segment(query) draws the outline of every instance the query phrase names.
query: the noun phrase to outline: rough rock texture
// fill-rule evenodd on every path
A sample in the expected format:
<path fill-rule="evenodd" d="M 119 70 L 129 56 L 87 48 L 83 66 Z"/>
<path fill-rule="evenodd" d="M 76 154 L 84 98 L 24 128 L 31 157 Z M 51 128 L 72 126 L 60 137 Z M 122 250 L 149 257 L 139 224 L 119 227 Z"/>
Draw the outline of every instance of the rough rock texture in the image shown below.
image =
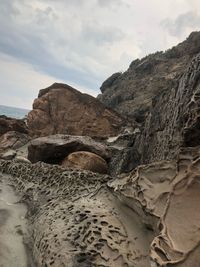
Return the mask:
<path fill-rule="evenodd" d="M 67 267 L 87 267 L 91 266 L 120 267 L 128 266 L 145 267 L 149 266 L 149 248 L 152 237 L 152 231 L 149 231 L 141 222 L 137 215 L 133 213 L 116 198 L 111 194 L 107 188 L 106 183 L 110 178 L 109 176 L 97 174 L 87 171 L 66 170 L 58 166 L 54 166 L 43 163 L 30 164 L 5 161 L 0 161 L 0 170 L 12 176 L 7 177 L 15 186 L 29 206 L 29 211 L 28 216 L 31 241 L 29 244 L 32 248 L 34 257 L 38 267 L 56 267 L 60 266 Z"/>
<path fill-rule="evenodd" d="M 38 98 L 33 102 L 33 110 L 28 115 L 27 122 L 31 135 L 35 137 L 44 136 L 52 134 L 56 134 L 85 135 L 93 137 L 98 137 L 100 138 L 115 135 L 120 132 L 121 129 L 125 122 L 123 118 L 118 114 L 110 109 L 105 107 L 100 101 L 91 96 L 84 94 L 69 86 L 64 84 L 56 83 L 49 87 L 40 91 Z"/>
<path fill-rule="evenodd" d="M 3 115 L 0 115 L 0 136 L 4 134 L 9 131 L 16 131 L 22 133 L 28 133 L 28 130 L 26 125 L 24 121 L 19 119 L 11 118 L 8 117 Z"/>
<path fill-rule="evenodd" d="M 194 148 L 186 148 L 182 150 L 177 161 L 163 161 L 144 166 L 140 166 L 129 175 L 121 179 L 117 179 L 109 183 L 110 188 L 112 188 L 115 195 L 125 204 L 138 214 L 138 215 L 147 226 L 154 231 L 154 238 L 151 243 L 150 250 L 151 266 L 175 266 L 180 267 L 199 266 L 200 258 L 199 250 L 200 238 L 200 208 L 199 206 L 200 196 L 199 192 L 200 188 L 200 147 Z"/>
<path fill-rule="evenodd" d="M 62 161 L 61 166 L 64 167 L 69 167 L 79 169 L 88 170 L 94 172 L 105 174 L 108 173 L 108 166 L 105 160 L 101 157 L 93 153 L 84 151 L 79 151 L 70 154 Z"/>
<path fill-rule="evenodd" d="M 102 84 L 102 94 L 98 96 L 98 99 L 107 106 L 114 109 L 125 116 L 129 116 L 139 122 L 143 122 L 152 106 L 152 101 L 154 97 L 166 90 L 168 92 L 172 90 L 176 87 L 179 80 L 193 56 L 197 54 L 200 50 L 200 32 L 192 32 L 187 40 L 173 48 L 164 52 L 159 52 L 150 55 L 140 60 L 138 59 L 132 62 L 127 71 L 120 75 L 114 77 L 114 81 L 112 76 Z"/>
<path fill-rule="evenodd" d="M 83 136 L 73 136 L 58 134 L 56 135 L 52 135 L 50 136 L 37 138 L 31 141 L 28 147 L 28 159 L 34 163 L 40 161 L 48 163 L 58 163 L 62 161 L 66 156 L 73 152 L 78 151 L 88 151 L 94 153 L 107 160 L 111 157 L 111 153 L 108 147 L 105 145 L 92 139 L 91 137 Z"/>
<path fill-rule="evenodd" d="M 10 131 L 0 136 L 0 156 L 4 154 L 6 152 L 11 149 L 14 150 L 18 148 L 23 146 L 24 145 L 29 142 L 30 139 L 28 135 L 23 133 L 12 131 Z"/>
<path fill-rule="evenodd" d="M 63 168 L 42 163 L 31 164 L 12 161 L 0 161 L 0 168 L 1 172 L 8 174 L 7 178 L 22 195 L 22 199 L 28 203 L 29 209 L 28 217 L 31 242 L 29 243 L 33 250 L 33 255 L 39 267 L 55 267 L 59 266 L 68 267 L 86 267 L 90 266 L 121 267 L 151 267 L 163 266 L 184 267 L 198 267 L 200 259 L 199 249 L 200 237 L 200 174 L 200 147 L 183 149 L 176 161 L 161 161 L 144 166 L 140 166 L 127 176 L 111 180 L 109 176 L 97 174 L 87 171 L 79 171 Z"/>
<path fill-rule="evenodd" d="M 113 176 L 115 176 L 122 173 L 127 173 L 129 172 L 139 165 L 141 159 L 137 149 L 135 149 L 135 141 L 137 137 L 140 132 L 138 128 L 134 129 L 127 129 L 127 131 L 115 137 L 108 138 L 106 143 L 112 150 L 112 156 L 110 160 L 109 161 L 109 173 Z"/>
<path fill-rule="evenodd" d="M 170 89 L 170 93 L 167 91 L 161 94 L 154 99 L 153 106 L 150 113 L 147 118 L 142 132 L 135 142 L 134 148 L 138 150 L 141 157 L 141 162 L 146 163 L 164 159 L 172 159 L 177 155 L 180 147 L 183 146 L 195 146 L 200 144 L 200 140 L 199 136 L 200 132 L 200 103 L 199 99 L 200 95 L 200 54 L 197 54 L 189 64 L 176 86 Z"/>

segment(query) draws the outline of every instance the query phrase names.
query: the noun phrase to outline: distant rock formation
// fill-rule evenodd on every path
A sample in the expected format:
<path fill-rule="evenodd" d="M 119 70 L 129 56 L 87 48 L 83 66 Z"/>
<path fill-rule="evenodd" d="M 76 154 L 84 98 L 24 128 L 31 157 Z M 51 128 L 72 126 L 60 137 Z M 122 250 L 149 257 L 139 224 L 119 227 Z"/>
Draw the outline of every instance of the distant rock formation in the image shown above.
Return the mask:
<path fill-rule="evenodd" d="M 28 115 L 27 122 L 31 136 L 37 137 L 50 135 L 59 133 L 59 134 L 82 135 L 101 138 L 111 136 L 118 134 L 125 123 L 124 119 L 118 114 L 110 109 L 105 107 L 100 101 L 91 96 L 84 94 L 65 84 L 56 83 L 49 87 L 40 91 L 38 97 L 33 104 L 33 110 Z"/>
<path fill-rule="evenodd" d="M 199 102 L 200 93 L 200 32 L 193 32 L 185 41 L 169 50 L 164 53 L 160 52 L 150 55 L 140 60 L 133 61 L 127 71 L 119 76 L 115 82 L 108 88 L 104 90 L 103 94 L 98 97 L 104 104 L 115 109 L 122 114 L 128 116 L 139 125 L 139 130 L 133 138 L 132 148 L 129 147 L 128 153 L 133 155 L 132 158 L 137 158 L 137 163 L 143 164 L 161 160 L 171 159 L 175 158 L 178 153 L 181 146 L 195 146 L 200 144 L 200 100 Z M 124 157 L 126 164 L 128 158 L 125 152 Z"/>
<path fill-rule="evenodd" d="M 165 91 L 168 93 L 174 88 L 176 88 L 180 78 L 184 72 L 192 58 L 195 55 L 200 51 L 200 32 L 193 32 L 185 41 L 165 52 L 159 52 L 146 56 L 140 60 L 138 59 L 131 63 L 127 71 L 122 74 L 118 73 L 113 75 L 104 82 L 100 88 L 102 92 L 98 97 L 99 100 L 108 107 L 112 108 L 124 116 L 128 116 L 140 123 L 145 121 L 148 113 L 152 106 L 154 98 Z"/>
<path fill-rule="evenodd" d="M 0 115 L 0 136 L 4 134 L 9 131 L 14 131 L 22 133 L 28 133 L 28 130 L 26 125 L 24 121 L 20 119 L 11 118 L 4 115 Z"/>

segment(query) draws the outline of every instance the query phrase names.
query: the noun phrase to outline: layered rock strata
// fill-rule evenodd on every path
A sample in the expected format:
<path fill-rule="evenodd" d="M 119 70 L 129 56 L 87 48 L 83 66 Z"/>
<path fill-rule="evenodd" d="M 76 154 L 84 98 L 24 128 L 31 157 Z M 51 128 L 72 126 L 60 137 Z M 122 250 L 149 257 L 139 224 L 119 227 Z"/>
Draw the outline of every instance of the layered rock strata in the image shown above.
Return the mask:
<path fill-rule="evenodd" d="M 86 135 L 88 136 L 101 138 L 118 134 L 125 123 L 124 119 L 114 111 L 104 106 L 100 101 L 89 95 L 84 94 L 65 84 L 56 83 L 49 87 L 40 91 L 38 97 L 33 104 L 33 110 L 28 115 L 27 121 L 30 133 L 34 137 L 44 136 L 54 134 Z"/>
<path fill-rule="evenodd" d="M 129 116 L 139 122 L 144 122 L 147 115 L 153 104 L 152 100 L 157 96 L 164 91 L 170 93 L 171 89 L 177 86 L 177 83 L 191 60 L 200 50 L 200 32 L 193 32 L 185 41 L 165 52 L 156 52 L 145 57 L 140 60 L 138 59 L 132 62 L 129 67 L 128 70 L 123 73 L 115 73 L 104 82 L 101 87 L 102 94 L 98 96 L 98 99 L 107 106 L 114 109 L 125 116 Z"/>
<path fill-rule="evenodd" d="M 200 134 L 199 120 L 200 112 L 200 103 L 199 99 L 200 93 L 200 53 L 192 59 L 176 86 L 171 88 L 170 92 L 166 91 L 161 94 L 154 99 L 151 111 L 147 117 L 140 135 L 138 135 L 132 149 L 136 149 L 141 156 L 141 163 L 147 163 L 164 159 L 170 159 L 175 158 L 178 153 L 181 146 L 196 146 L 200 144 L 199 134 Z"/>

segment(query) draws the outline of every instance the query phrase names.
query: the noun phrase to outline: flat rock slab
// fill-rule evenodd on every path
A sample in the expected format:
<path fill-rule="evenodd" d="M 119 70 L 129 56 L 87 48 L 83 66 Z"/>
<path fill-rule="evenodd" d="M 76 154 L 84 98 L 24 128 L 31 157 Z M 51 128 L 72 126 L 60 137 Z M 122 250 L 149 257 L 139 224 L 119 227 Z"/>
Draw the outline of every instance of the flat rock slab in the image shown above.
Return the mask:
<path fill-rule="evenodd" d="M 106 160 L 111 157 L 111 152 L 109 148 L 105 145 L 101 143 L 96 141 L 90 137 L 86 136 L 73 136 L 67 135 L 57 134 L 49 136 L 37 138 L 31 141 L 28 147 L 28 159 L 33 163 L 40 161 L 48 163 L 59 163 L 67 156 L 71 153 L 78 151 L 86 151 L 94 153 Z"/>

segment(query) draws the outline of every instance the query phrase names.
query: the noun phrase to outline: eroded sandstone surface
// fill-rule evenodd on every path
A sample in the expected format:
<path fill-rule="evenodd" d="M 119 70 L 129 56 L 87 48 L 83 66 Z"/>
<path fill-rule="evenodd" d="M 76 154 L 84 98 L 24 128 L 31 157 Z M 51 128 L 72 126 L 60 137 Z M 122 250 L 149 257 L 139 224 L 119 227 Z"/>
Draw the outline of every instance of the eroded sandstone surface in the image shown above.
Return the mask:
<path fill-rule="evenodd" d="M 200 50 L 200 32 L 192 32 L 185 41 L 164 52 L 160 51 L 149 55 L 141 59 L 137 59 L 132 62 L 129 67 L 128 70 L 123 73 L 115 73 L 104 82 L 100 88 L 102 92 L 98 97 L 99 100 L 107 106 L 114 109 L 125 116 L 129 116 L 139 122 L 144 122 L 153 104 L 153 99 L 166 91 L 170 92 L 178 83 L 180 78 L 188 66 L 188 64 L 194 56 L 198 54 Z"/>
<path fill-rule="evenodd" d="M 182 149 L 178 159 L 173 161 L 163 161 L 137 167 L 131 174 L 113 180 L 110 176 L 97 174 L 87 171 L 81 171 L 63 168 L 42 163 L 31 164 L 12 161 L 0 161 L 1 171 L 10 175 L 10 182 L 14 184 L 17 191 L 21 193 L 22 199 L 29 204 L 29 226 L 33 249 L 33 254 L 38 266 L 114 266 L 142 266 L 146 267 L 165 266 L 177 266 L 181 267 L 192 266 L 199 267 L 200 213 L 199 203 L 200 199 L 200 147 Z"/>

